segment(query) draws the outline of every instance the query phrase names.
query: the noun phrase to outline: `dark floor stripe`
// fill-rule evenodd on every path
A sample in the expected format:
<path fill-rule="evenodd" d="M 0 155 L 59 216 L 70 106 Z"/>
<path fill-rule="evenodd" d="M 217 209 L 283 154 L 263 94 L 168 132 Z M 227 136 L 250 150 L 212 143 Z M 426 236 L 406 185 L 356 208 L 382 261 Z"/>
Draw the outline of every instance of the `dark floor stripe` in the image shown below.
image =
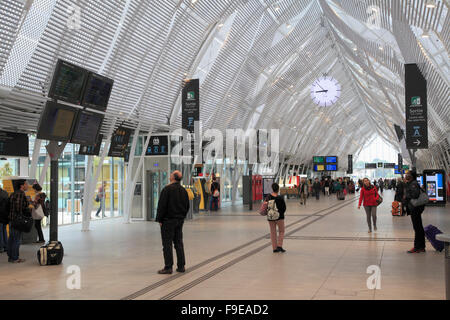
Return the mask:
<path fill-rule="evenodd" d="M 196 279 L 185 285 L 160 298 L 160 300 L 170 300 L 194 287 L 218 274 L 232 266 L 240 262 L 270 246 L 272 244 L 269 242 L 239 257 L 238 257 L 227 263 Z M 344 207 L 350 204 L 351 202 L 335 208 L 332 211 L 309 222 L 293 230 L 285 235 L 288 236 L 297 232 L 318 221 Z"/>
<path fill-rule="evenodd" d="M 168 277 L 162 280 L 152 284 L 144 288 L 121 299 L 122 300 L 133 300 L 170 282 L 177 279 L 182 276 L 189 273 L 194 271 L 206 265 L 249 246 L 261 240 L 265 240 L 267 236 L 270 236 L 270 233 L 269 233 L 250 241 L 244 244 L 218 255 L 204 261 L 185 270 L 187 271 L 183 274 L 177 274 Z M 330 210 L 336 210 L 349 204 L 354 201 L 358 197 L 354 197 L 354 198 L 344 201 L 342 206 L 337 208 L 333 206 L 320 210 L 305 216 L 305 217 L 294 222 L 286 226 L 286 230 L 287 229 L 311 217 L 316 216 L 323 217 L 327 215 L 317 215 L 320 213 Z M 285 235 L 287 236 L 293 233 L 290 233 Z"/>

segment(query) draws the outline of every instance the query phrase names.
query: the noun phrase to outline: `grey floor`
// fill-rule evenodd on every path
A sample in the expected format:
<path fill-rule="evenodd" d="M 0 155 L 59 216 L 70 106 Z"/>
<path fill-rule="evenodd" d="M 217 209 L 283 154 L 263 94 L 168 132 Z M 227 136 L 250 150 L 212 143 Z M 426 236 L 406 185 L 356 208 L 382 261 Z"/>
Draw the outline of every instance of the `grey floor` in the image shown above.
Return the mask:
<path fill-rule="evenodd" d="M 80 225 L 61 226 L 59 230 L 66 254 L 62 266 L 39 267 L 36 257 L 37 245 L 22 245 L 20 257 L 28 260 L 22 264 L 8 264 L 6 254 L 0 255 L 0 299 L 292 299 L 445 299 L 444 270 L 444 254 L 434 251 L 428 242 L 426 254 L 406 254 L 412 246 L 413 231 L 409 217 L 393 217 L 389 211 L 394 192 L 384 191 L 385 202 L 378 208 L 378 231 L 368 235 L 364 209 L 357 210 L 357 198 L 349 195 L 345 201 L 337 201 L 335 197 L 323 197 L 318 201 L 310 199 L 306 206 L 300 206 L 295 199 L 288 200 L 286 239 L 284 245 L 286 253 L 272 253 L 266 219 L 258 215 L 256 207 L 252 213 L 240 206 L 228 207 L 217 213 L 197 215 L 193 221 L 187 221 L 184 230 L 185 245 L 188 266 L 186 274 L 159 275 L 155 272 L 163 266 L 159 225 L 151 222 L 138 222 L 126 225 L 119 218 L 92 222 L 90 232 L 80 232 Z M 450 212 L 448 208 L 430 207 L 423 215 L 424 225 L 433 224 L 445 232 L 450 232 Z M 68 289 L 67 282 L 70 276 L 67 271 L 73 264 L 81 269 L 81 289 Z M 367 267 L 379 266 L 381 272 L 380 289 L 369 289 Z"/>

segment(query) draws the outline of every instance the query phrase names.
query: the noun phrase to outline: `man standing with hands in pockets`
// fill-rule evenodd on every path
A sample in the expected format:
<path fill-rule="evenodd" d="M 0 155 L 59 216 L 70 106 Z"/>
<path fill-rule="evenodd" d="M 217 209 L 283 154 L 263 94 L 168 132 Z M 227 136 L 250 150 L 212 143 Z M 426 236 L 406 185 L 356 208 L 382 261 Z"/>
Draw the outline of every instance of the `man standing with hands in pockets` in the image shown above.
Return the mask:
<path fill-rule="evenodd" d="M 164 257 L 165 267 L 157 272 L 160 274 L 172 274 L 173 260 L 173 253 L 172 242 L 174 245 L 177 256 L 177 272 L 185 272 L 185 256 L 184 251 L 182 230 L 185 218 L 189 210 L 189 200 L 187 191 L 181 186 L 182 174 L 180 171 L 176 170 L 170 176 L 170 184 L 164 188 L 161 192 L 158 205 L 156 221 L 160 223 Z"/>

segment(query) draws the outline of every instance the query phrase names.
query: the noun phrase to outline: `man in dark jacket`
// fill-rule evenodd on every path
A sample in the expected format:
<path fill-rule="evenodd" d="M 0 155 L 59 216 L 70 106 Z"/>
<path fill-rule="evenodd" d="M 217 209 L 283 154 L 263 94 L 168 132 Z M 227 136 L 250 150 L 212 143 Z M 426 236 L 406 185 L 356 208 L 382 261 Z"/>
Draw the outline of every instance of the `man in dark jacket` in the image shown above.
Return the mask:
<path fill-rule="evenodd" d="M 320 196 L 320 194 L 321 188 L 322 188 L 318 178 L 315 178 L 315 183 L 314 181 L 313 187 L 316 198 L 316 200 L 319 200 Z"/>
<path fill-rule="evenodd" d="M 15 192 L 11 195 L 10 200 L 10 221 L 13 222 L 20 214 L 31 218 L 31 213 L 30 202 L 25 194 L 29 186 L 27 180 L 16 180 L 16 184 L 14 188 Z M 11 226 L 9 236 L 7 249 L 8 257 L 8 262 L 15 263 L 20 263 L 25 262 L 25 259 L 19 259 L 19 250 L 22 236 L 22 232 L 12 227 Z"/>
<path fill-rule="evenodd" d="M 189 200 L 187 191 L 181 185 L 182 175 L 180 171 L 174 171 L 170 176 L 170 184 L 164 188 L 161 192 L 158 205 L 156 221 L 160 223 L 165 264 L 164 269 L 158 271 L 159 274 L 171 274 L 173 265 L 173 253 L 172 242 L 174 245 L 177 256 L 177 272 L 185 272 L 185 258 L 182 234 L 182 230 L 185 218 L 189 210 Z"/>
<path fill-rule="evenodd" d="M 423 213 L 425 206 L 420 206 L 416 207 L 412 206 L 411 201 L 413 199 L 417 199 L 420 195 L 420 187 L 417 181 L 417 175 L 415 171 L 408 171 L 405 177 L 406 181 L 404 192 L 404 197 L 406 205 L 407 210 L 407 214 L 410 215 L 415 233 L 414 247 L 407 253 L 418 253 L 425 252 L 425 234 L 421 214 Z"/>
<path fill-rule="evenodd" d="M 7 248 L 7 243 L 8 241 L 7 236 L 7 232 L 6 228 L 9 222 L 9 214 L 10 216 L 9 207 L 9 196 L 7 192 L 0 187 L 0 253 L 6 252 Z"/>

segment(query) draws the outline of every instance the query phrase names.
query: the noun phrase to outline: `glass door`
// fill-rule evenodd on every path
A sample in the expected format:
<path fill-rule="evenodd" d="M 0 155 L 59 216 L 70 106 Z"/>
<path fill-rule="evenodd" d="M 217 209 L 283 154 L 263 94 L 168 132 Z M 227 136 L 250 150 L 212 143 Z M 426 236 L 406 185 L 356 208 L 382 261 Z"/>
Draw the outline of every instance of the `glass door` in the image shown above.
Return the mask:
<path fill-rule="evenodd" d="M 157 214 L 157 210 L 159 198 L 161 191 L 167 184 L 167 172 L 162 171 L 158 170 L 157 171 L 149 170 L 146 175 L 148 188 L 147 205 L 147 221 L 151 221 L 155 219 Z"/>

